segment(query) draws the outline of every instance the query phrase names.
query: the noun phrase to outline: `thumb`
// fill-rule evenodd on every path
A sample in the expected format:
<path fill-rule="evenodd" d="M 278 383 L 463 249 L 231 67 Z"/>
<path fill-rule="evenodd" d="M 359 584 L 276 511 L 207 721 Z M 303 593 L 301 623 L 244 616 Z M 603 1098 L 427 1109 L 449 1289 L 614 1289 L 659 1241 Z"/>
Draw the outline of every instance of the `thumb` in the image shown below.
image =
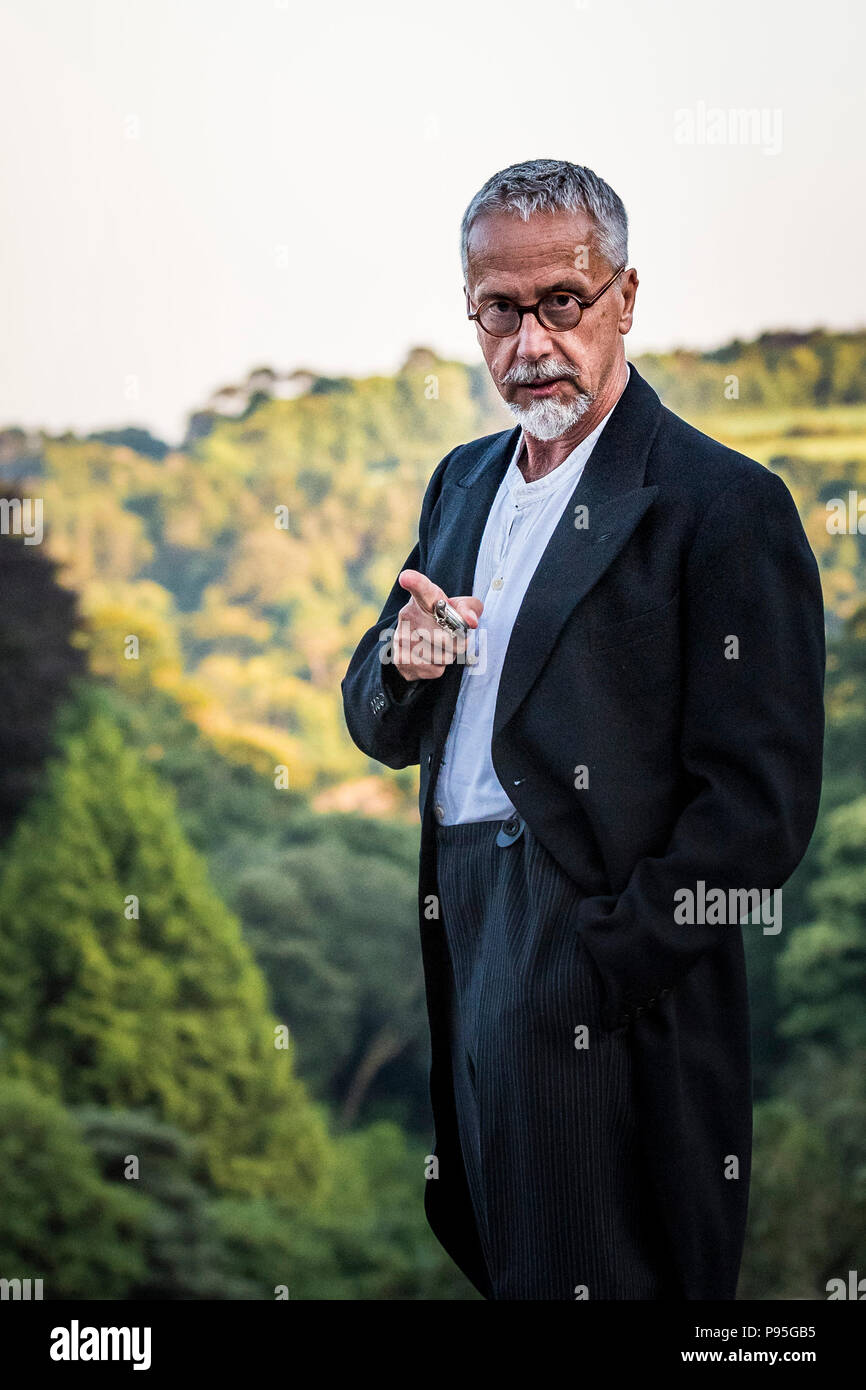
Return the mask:
<path fill-rule="evenodd" d="M 443 590 L 432 582 L 427 576 L 417 571 L 408 569 L 401 572 L 398 578 L 398 582 L 415 600 L 424 611 L 431 612 L 434 604 L 438 599 L 446 597 Z"/>

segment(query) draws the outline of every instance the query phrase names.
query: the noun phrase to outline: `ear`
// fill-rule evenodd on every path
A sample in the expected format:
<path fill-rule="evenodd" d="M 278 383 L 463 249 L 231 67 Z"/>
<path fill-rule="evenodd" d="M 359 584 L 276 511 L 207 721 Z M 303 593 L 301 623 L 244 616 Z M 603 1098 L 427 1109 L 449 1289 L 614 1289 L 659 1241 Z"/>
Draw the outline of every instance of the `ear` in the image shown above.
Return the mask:
<path fill-rule="evenodd" d="M 622 335 L 626 335 L 632 327 L 636 294 L 639 281 L 634 268 L 629 268 L 624 275 L 621 290 L 624 301 L 623 308 L 618 325 L 619 331 Z"/>

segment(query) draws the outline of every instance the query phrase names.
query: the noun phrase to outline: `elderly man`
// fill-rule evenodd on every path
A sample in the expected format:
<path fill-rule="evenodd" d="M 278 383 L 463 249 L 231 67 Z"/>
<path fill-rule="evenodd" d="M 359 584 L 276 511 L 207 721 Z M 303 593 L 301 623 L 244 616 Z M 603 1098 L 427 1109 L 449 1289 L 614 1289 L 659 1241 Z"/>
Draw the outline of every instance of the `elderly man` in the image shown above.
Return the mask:
<path fill-rule="evenodd" d="M 466 302 L 490 376 L 518 423 L 513 429 L 457 446 L 435 468 L 421 508 L 418 540 L 375 625 L 361 639 L 342 684 L 346 722 L 357 746 L 389 767 L 421 765 L 420 925 L 432 1046 L 431 1095 L 437 1143 L 428 1163 L 425 1208 L 438 1239 L 488 1299 L 733 1299 L 740 1265 L 750 1178 L 751 1076 L 743 930 L 765 931 L 767 905 L 803 856 L 817 815 L 822 759 L 824 632 L 818 571 L 790 494 L 777 474 L 699 433 L 667 409 L 625 356 L 639 278 L 627 265 L 627 217 L 619 196 L 589 168 L 541 159 L 497 172 L 472 199 L 461 225 Z"/>

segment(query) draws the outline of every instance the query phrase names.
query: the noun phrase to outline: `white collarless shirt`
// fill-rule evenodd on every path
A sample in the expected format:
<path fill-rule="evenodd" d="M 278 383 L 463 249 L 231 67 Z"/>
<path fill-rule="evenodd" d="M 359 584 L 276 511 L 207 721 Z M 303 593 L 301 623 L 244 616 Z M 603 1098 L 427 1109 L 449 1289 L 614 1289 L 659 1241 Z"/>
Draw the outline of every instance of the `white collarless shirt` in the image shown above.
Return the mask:
<path fill-rule="evenodd" d="M 555 470 L 527 484 L 516 464 L 525 443 L 522 430 L 512 457 L 490 510 L 477 555 L 472 594 L 485 604 L 475 639 L 476 665 L 464 665 L 458 696 L 436 783 L 433 812 L 440 824 L 506 819 L 517 812 L 498 779 L 492 763 L 491 742 L 498 687 L 512 628 L 530 581 L 600 435 L 617 404 Z"/>

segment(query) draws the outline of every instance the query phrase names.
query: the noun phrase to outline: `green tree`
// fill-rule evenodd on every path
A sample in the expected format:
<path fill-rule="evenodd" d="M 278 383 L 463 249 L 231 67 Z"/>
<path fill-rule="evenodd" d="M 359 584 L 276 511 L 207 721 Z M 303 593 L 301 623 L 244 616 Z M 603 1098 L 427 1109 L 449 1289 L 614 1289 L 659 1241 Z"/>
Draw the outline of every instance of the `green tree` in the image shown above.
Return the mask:
<path fill-rule="evenodd" d="M 407 827 L 348 816 L 314 817 L 303 839 L 262 864 L 254 860 L 238 873 L 234 900 L 261 965 L 274 984 L 273 1005 L 296 1033 L 303 1072 L 337 1105 L 344 1123 L 355 1123 L 369 1094 L 389 1095 L 380 1085 L 383 1071 L 398 1060 L 412 1070 L 403 1076 L 403 1098 L 408 1080 L 416 1103 L 413 1120 L 426 1115 L 427 1086 L 426 1019 L 417 925 L 417 834 Z"/>
<path fill-rule="evenodd" d="M 848 1269 L 866 1269 L 866 1051 L 859 1050 L 842 1059 L 824 1047 L 800 1047 L 780 1077 L 778 1095 L 756 1107 L 748 1231 L 738 1295 L 742 1299 L 825 1299 L 828 1279 L 847 1276 Z"/>
<path fill-rule="evenodd" d="M 22 1079 L 1 1076 L 0 1081 L 0 1277 L 43 1280 L 45 1299 L 94 1298 L 123 1299 L 145 1273 L 145 1231 L 149 1214 L 146 1200 L 103 1180 L 76 1121 L 56 1098 L 42 1095 Z"/>
<path fill-rule="evenodd" d="M 78 621 L 75 595 L 60 586 L 55 576 L 56 566 L 40 546 L 27 545 L 17 536 L 0 535 L 0 707 L 4 713 L 0 725 L 0 838 L 4 838 L 38 785 L 41 767 L 50 750 L 53 726 L 58 707 L 66 696 L 70 682 L 83 668 L 83 654 L 76 644 Z M 11 504 L 22 501 L 5 488 L 5 495 Z"/>
<path fill-rule="evenodd" d="M 212 1177 L 222 1187 L 244 1193 L 316 1195 L 327 1147 L 324 1124 L 293 1071 L 293 1047 L 279 1048 L 263 980 L 237 923 L 211 888 L 202 863 L 179 828 L 173 795 L 124 743 L 115 724 L 97 712 L 81 731 L 67 739 L 63 756 L 48 767 L 44 788 L 15 827 L 0 884 L 0 1010 L 5 1046 L 0 1058 L 7 1072 L 23 1074 L 72 1103 L 150 1109 L 158 1120 L 179 1124 L 200 1140 Z"/>
<path fill-rule="evenodd" d="M 148 1213 L 142 1231 L 145 1266 L 126 1295 L 133 1300 L 219 1300 L 250 1296 L 247 1284 L 232 1274 L 225 1246 L 211 1212 L 214 1193 L 198 1144 L 175 1126 L 158 1123 L 144 1112 L 110 1110 L 89 1105 L 73 1111 L 86 1143 L 94 1155 L 104 1179 L 138 1194 Z M 89 1291 L 82 1291 L 80 1297 L 94 1297 Z M 130 1159 L 136 1160 L 135 1172 L 131 1172 Z"/>
<path fill-rule="evenodd" d="M 423 1211 L 423 1148 L 409 1144 L 397 1126 L 383 1121 L 337 1139 L 333 1153 L 333 1194 L 326 1207 L 275 1211 L 266 1199 L 223 1198 L 214 1203 L 214 1217 L 221 1232 L 236 1276 L 245 1280 L 254 1299 L 274 1299 L 277 1286 L 285 1286 L 291 1299 L 339 1301 L 350 1300 L 476 1300 L 480 1297 L 433 1238 Z"/>
<path fill-rule="evenodd" d="M 779 961 L 780 996 L 785 1010 L 779 1029 L 785 1037 L 826 1043 L 848 1052 L 857 1047 L 866 1047 L 866 1013 L 862 1004 L 866 987 L 866 796 L 832 811 L 822 821 L 817 857 L 819 872 L 808 893 L 818 916 L 793 933 Z"/>
<path fill-rule="evenodd" d="M 422 1131 L 429 1125 L 427 1030 L 417 926 L 417 828 L 349 814 L 314 814 L 304 796 L 274 787 L 274 780 L 227 760 L 212 747 L 167 693 L 155 689 L 134 700 L 114 688 L 88 691 L 88 704 L 106 713 L 121 726 L 123 736 L 174 790 L 184 833 L 205 857 L 217 892 L 242 922 L 243 934 L 268 982 L 271 1006 L 296 1041 L 295 1067 L 317 1097 L 334 1105 L 345 1122 L 388 1115 Z M 82 725 L 79 708 L 68 711 L 62 725 L 67 737 Z"/>

